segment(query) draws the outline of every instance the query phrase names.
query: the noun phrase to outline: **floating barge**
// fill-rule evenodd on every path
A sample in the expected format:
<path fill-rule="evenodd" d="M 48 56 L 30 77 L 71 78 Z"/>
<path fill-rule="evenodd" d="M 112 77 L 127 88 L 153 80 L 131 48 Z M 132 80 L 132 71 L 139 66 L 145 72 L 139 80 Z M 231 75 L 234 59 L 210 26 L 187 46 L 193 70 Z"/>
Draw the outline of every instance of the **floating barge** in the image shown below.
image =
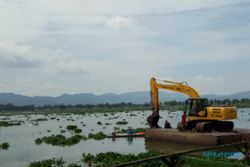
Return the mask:
<path fill-rule="evenodd" d="M 246 140 L 250 140 L 250 129 L 235 129 L 231 132 L 212 132 L 208 133 L 188 132 L 183 132 L 176 129 L 146 129 L 145 134 L 145 138 L 148 140 L 153 140 L 167 142 L 171 142 L 187 144 L 202 145 L 209 146 L 213 146 L 217 145 L 226 144 L 243 141 Z"/>

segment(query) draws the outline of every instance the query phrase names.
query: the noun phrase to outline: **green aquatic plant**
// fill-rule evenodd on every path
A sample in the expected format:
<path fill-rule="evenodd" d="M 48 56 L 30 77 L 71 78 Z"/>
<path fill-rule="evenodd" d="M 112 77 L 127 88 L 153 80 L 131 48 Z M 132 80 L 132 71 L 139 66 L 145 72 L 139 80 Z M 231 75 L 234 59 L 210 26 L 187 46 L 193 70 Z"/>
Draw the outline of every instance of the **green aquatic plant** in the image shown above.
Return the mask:
<path fill-rule="evenodd" d="M 0 126 L 10 126 L 9 123 L 10 122 L 4 121 L 0 121 Z"/>
<path fill-rule="evenodd" d="M 42 144 L 43 140 L 39 138 L 38 137 L 35 141 L 36 144 L 38 145 Z"/>
<path fill-rule="evenodd" d="M 89 153 L 87 155 L 84 153 L 82 155 L 83 157 L 83 161 L 86 162 L 93 161 L 95 157 L 95 156 Z"/>
<path fill-rule="evenodd" d="M 147 152 L 136 154 L 124 154 L 113 152 L 108 152 L 104 153 L 99 153 L 94 156 L 95 155 L 89 154 L 83 154 L 83 161 L 86 162 L 92 161 L 94 163 L 98 166 L 101 167 L 105 167 L 110 166 L 124 162 L 128 162 L 146 158 L 161 155 L 158 153 L 151 152 Z M 145 163 L 144 163 L 136 165 L 136 166 L 141 167 L 160 167 L 165 166 L 163 162 L 159 161 L 150 161 Z"/>
<path fill-rule="evenodd" d="M 85 140 L 86 138 L 85 136 L 77 135 L 75 135 L 71 137 L 67 138 L 64 136 L 60 134 L 58 135 L 46 136 L 41 139 L 44 143 L 53 145 L 54 146 L 70 146 L 76 144 L 80 142 L 80 140 Z"/>
<path fill-rule="evenodd" d="M 81 167 L 81 165 L 74 164 L 70 164 L 66 167 Z"/>
<path fill-rule="evenodd" d="M 81 167 L 81 165 L 76 164 L 72 163 L 68 165 L 65 165 L 65 160 L 64 162 L 63 158 L 51 158 L 53 159 L 49 159 L 40 161 L 31 162 L 28 167 Z"/>
<path fill-rule="evenodd" d="M 69 125 L 65 128 L 68 130 L 73 130 L 77 129 L 77 125 Z"/>
<path fill-rule="evenodd" d="M 123 120 L 124 121 L 119 121 L 115 123 L 118 125 L 123 125 L 128 124 L 128 122 Z"/>
<path fill-rule="evenodd" d="M 4 121 L 0 121 L 0 127 L 3 126 L 3 127 L 12 126 L 21 125 L 21 122 L 12 122 Z"/>
<path fill-rule="evenodd" d="M 89 133 L 88 138 L 90 139 L 101 140 L 107 137 L 106 136 L 103 132 L 99 132 L 95 134 Z"/>
<path fill-rule="evenodd" d="M 62 133 L 63 133 L 67 132 L 64 130 L 59 131 Z"/>
<path fill-rule="evenodd" d="M 82 131 L 82 130 L 77 128 L 77 129 L 74 130 L 75 133 L 81 133 Z"/>
<path fill-rule="evenodd" d="M 63 167 L 65 162 L 64 161 L 62 158 L 57 159 L 55 158 L 51 158 L 53 159 L 49 159 L 40 161 L 31 162 L 28 167 L 53 167 L 51 166 Z"/>
<path fill-rule="evenodd" d="M 9 147 L 10 146 L 8 142 L 3 142 L 5 143 L 0 144 L 0 149 L 7 150 Z"/>
<path fill-rule="evenodd" d="M 40 121 L 48 121 L 48 119 L 46 118 L 38 118 L 30 121 L 37 121 L 35 122 Z"/>

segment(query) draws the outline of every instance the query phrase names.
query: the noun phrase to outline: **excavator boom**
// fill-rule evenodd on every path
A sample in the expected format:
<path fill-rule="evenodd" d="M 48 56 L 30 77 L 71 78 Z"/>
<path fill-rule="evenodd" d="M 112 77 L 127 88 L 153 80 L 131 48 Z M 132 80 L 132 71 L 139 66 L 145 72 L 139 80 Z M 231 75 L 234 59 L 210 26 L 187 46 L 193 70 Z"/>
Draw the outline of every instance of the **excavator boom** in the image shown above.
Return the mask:
<path fill-rule="evenodd" d="M 184 83 L 179 82 L 175 82 L 166 80 L 158 80 L 163 82 L 161 83 L 157 83 L 155 78 L 151 78 L 150 83 L 150 89 L 151 101 L 154 113 L 155 112 L 159 112 L 159 104 L 158 89 L 162 89 L 169 90 L 175 92 L 186 94 L 188 96 L 193 99 L 199 99 L 200 97 L 200 96 L 197 91 L 183 82 Z"/>
<path fill-rule="evenodd" d="M 182 82 L 175 82 L 166 80 L 154 79 L 156 78 L 151 78 L 150 83 L 150 91 L 151 99 L 153 114 L 148 118 L 148 122 L 151 128 L 157 128 L 159 127 L 157 123 L 158 123 L 159 117 L 159 96 L 158 89 L 162 89 L 169 90 L 175 92 L 186 94 L 188 96 L 193 99 L 199 99 L 200 97 L 197 91 L 191 87 L 186 84 L 185 82 L 181 83 Z M 160 81 L 159 83 L 157 82 L 156 81 L 156 80 Z"/>

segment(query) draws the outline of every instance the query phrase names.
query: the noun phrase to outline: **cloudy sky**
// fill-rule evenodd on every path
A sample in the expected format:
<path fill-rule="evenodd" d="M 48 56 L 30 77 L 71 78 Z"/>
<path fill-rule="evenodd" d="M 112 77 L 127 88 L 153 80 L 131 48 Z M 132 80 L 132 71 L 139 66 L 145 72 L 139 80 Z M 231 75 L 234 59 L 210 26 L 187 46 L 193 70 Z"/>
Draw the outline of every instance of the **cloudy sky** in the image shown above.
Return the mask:
<path fill-rule="evenodd" d="M 0 92 L 12 92 L 27 95 L 47 95 L 56 96 L 65 93 L 94 93 L 99 94 L 111 92 L 120 93 L 131 91 L 148 90 L 150 77 L 154 76 L 160 78 L 178 81 L 186 81 L 202 94 L 229 94 L 250 89 L 250 0 L 244 0 L 146 0 L 34 0 L 0 0 Z"/>

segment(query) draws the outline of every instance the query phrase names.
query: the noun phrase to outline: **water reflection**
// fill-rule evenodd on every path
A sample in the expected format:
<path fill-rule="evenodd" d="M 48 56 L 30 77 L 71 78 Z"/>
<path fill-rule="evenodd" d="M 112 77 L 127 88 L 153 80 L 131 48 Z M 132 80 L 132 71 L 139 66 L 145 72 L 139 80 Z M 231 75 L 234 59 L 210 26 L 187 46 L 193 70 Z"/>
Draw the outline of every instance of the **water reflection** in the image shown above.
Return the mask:
<path fill-rule="evenodd" d="M 128 145 L 132 145 L 133 143 L 133 137 L 128 137 L 127 139 Z"/>
<path fill-rule="evenodd" d="M 151 140 L 145 139 L 145 149 L 148 151 L 152 151 L 161 153 L 165 154 L 170 153 L 174 153 L 180 151 L 188 150 L 198 148 L 200 148 L 200 146 L 188 144 L 184 144 L 171 142 L 166 142 Z"/>
<path fill-rule="evenodd" d="M 133 145 L 134 138 L 132 137 L 128 137 L 123 139 L 126 139 L 129 146 L 132 145 Z M 117 138 L 113 137 L 111 138 L 112 142 L 116 142 L 116 140 L 120 140 L 123 138 Z"/>

